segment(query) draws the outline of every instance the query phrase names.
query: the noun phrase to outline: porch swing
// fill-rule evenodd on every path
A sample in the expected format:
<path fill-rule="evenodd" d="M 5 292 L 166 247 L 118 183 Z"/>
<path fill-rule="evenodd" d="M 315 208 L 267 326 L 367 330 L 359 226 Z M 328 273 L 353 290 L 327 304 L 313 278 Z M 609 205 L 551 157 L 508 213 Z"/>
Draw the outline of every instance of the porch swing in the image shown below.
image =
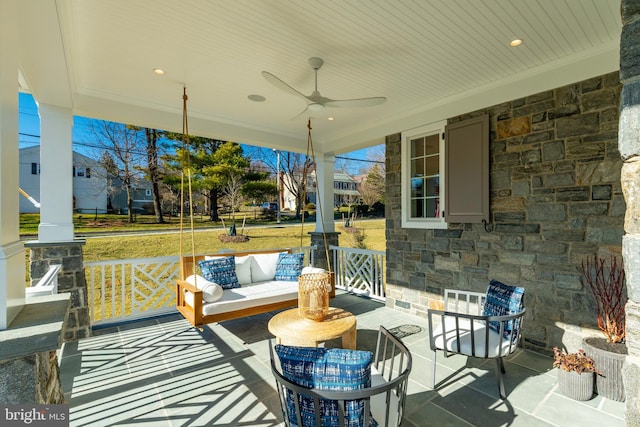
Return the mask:
<path fill-rule="evenodd" d="M 292 248 L 219 253 L 208 255 L 196 255 L 192 202 L 192 175 L 190 158 L 186 86 L 183 95 L 183 112 L 181 189 L 180 242 L 180 277 L 176 282 L 176 308 L 193 326 L 200 327 L 205 324 L 240 318 L 277 310 L 298 306 L 301 315 L 316 321 L 322 320 L 328 311 L 329 299 L 335 295 L 326 237 L 323 232 L 327 270 L 303 265 L 304 253 L 294 253 Z M 306 177 L 310 161 L 315 161 L 311 136 L 311 120 L 307 123 L 308 133 L 307 156 L 302 181 L 304 198 L 306 195 Z M 191 255 L 184 255 L 184 205 L 189 205 Z M 300 239 L 301 248 L 304 230 L 304 214 L 303 210 Z M 322 221 L 322 208 L 318 202 L 318 210 Z M 185 196 L 185 184 L 188 190 Z"/>

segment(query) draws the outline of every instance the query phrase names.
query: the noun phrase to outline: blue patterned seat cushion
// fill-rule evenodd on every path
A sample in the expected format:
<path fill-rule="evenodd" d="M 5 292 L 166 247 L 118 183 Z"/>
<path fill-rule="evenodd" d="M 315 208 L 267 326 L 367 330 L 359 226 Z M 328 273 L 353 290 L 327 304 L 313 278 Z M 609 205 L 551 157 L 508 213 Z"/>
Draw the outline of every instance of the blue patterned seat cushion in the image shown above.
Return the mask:
<path fill-rule="evenodd" d="M 201 271 L 201 275 L 208 281 L 217 283 L 219 285 L 224 289 L 231 289 L 240 287 L 235 269 L 235 256 L 229 256 L 227 257 L 217 257 L 212 259 L 200 261 L 198 263 Z"/>
<path fill-rule="evenodd" d="M 297 253 L 293 254 L 287 253 L 280 253 L 278 257 L 275 276 L 275 280 L 290 281 L 297 281 L 303 268 L 304 253 Z"/>
<path fill-rule="evenodd" d="M 487 289 L 485 302 L 483 312 L 483 316 L 506 316 L 520 313 L 524 308 L 524 288 L 507 285 L 496 280 L 492 280 Z M 505 324 L 504 334 L 505 338 L 514 333 L 514 337 L 519 327 L 519 320 L 517 321 L 510 321 Z M 492 321 L 489 324 L 489 328 L 499 332 L 500 330 L 500 322 Z"/>
<path fill-rule="evenodd" d="M 373 354 L 367 351 L 305 347 L 299 347 L 276 345 L 275 349 L 280 361 L 283 376 L 293 383 L 305 387 L 323 390 L 356 390 L 371 387 L 371 366 Z M 350 427 L 362 427 L 364 423 L 364 399 L 346 401 L 345 426 Z M 339 426 L 338 401 L 320 400 L 321 417 L 323 426 Z M 315 412 L 312 398 L 300 395 L 301 417 L 304 425 L 297 427 L 315 426 Z M 293 393 L 287 392 L 287 415 L 293 426 L 297 425 Z M 375 421 L 371 426 L 376 426 Z"/>

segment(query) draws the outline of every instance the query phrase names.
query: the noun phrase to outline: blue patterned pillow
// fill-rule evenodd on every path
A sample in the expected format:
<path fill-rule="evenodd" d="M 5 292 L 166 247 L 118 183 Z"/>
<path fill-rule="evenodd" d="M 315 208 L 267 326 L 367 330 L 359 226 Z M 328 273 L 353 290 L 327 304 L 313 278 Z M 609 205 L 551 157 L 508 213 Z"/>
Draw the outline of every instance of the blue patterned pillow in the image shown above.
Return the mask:
<path fill-rule="evenodd" d="M 282 369 L 283 376 L 292 382 L 300 386 L 322 390 L 356 390 L 371 387 L 371 366 L 373 354 L 368 351 L 306 347 L 296 347 L 280 345 L 276 345 L 275 350 L 278 355 Z M 346 401 L 345 425 L 351 427 L 361 427 L 364 423 L 364 399 Z M 322 426 L 339 426 L 339 410 L 337 401 L 321 400 L 320 405 Z M 312 398 L 301 395 L 299 398 L 303 425 L 298 427 L 315 426 L 315 415 Z M 287 417 L 295 426 L 296 422 L 296 415 L 293 395 L 290 391 L 287 395 Z M 378 425 L 374 421 L 371 425 Z"/>
<path fill-rule="evenodd" d="M 524 297 L 524 288 L 506 285 L 493 279 L 487 289 L 486 298 L 483 310 L 483 316 L 506 316 L 520 313 L 524 307 L 523 295 Z M 510 321 L 505 324 L 504 335 L 506 339 L 513 332 L 517 332 L 520 322 L 519 321 Z M 499 332 L 500 330 L 500 322 L 492 321 L 489 324 L 489 328 Z"/>
<path fill-rule="evenodd" d="M 275 277 L 275 280 L 290 281 L 297 281 L 303 267 L 304 253 L 297 253 L 293 254 L 285 253 L 280 253 L 277 262 Z"/>
<path fill-rule="evenodd" d="M 208 281 L 217 283 L 219 285 L 224 289 L 240 288 L 235 269 L 235 256 L 229 256 L 227 257 L 217 257 L 212 259 L 200 261 L 198 264 L 200 268 L 202 276 Z"/>

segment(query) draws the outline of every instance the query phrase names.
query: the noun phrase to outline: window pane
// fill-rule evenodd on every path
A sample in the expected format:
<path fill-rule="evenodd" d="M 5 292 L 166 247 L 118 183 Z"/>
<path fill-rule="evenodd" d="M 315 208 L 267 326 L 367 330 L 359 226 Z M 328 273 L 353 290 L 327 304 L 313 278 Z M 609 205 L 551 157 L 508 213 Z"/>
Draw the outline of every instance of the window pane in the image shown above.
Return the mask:
<path fill-rule="evenodd" d="M 424 143 L 425 139 L 425 138 L 416 138 L 418 139 L 411 140 L 411 157 L 421 157 L 425 155 Z"/>
<path fill-rule="evenodd" d="M 425 186 L 426 192 L 426 196 L 437 196 L 440 194 L 439 187 L 439 176 L 434 177 L 428 178 L 427 177 Z"/>
<path fill-rule="evenodd" d="M 424 158 L 419 158 L 411 161 L 411 178 L 417 177 L 421 177 L 425 176 L 425 173 Z"/>
<path fill-rule="evenodd" d="M 413 199 L 411 202 L 411 217 L 414 218 L 423 218 L 424 216 L 423 214 L 424 210 L 423 206 L 424 200 L 422 199 Z"/>
<path fill-rule="evenodd" d="M 429 198 L 427 199 L 426 200 L 426 209 L 427 211 L 425 217 L 431 218 L 435 218 L 439 216 L 438 205 L 438 199 L 434 198 Z"/>
<path fill-rule="evenodd" d="M 438 154 L 439 152 L 439 134 L 434 134 L 427 137 L 426 138 L 426 155 Z"/>
<path fill-rule="evenodd" d="M 423 179 L 419 178 L 413 178 L 411 181 L 411 196 L 412 198 L 421 197 L 424 195 L 424 183 Z"/>
<path fill-rule="evenodd" d="M 439 171 L 439 156 L 434 156 L 430 157 L 426 157 L 426 176 L 431 176 L 438 175 Z"/>

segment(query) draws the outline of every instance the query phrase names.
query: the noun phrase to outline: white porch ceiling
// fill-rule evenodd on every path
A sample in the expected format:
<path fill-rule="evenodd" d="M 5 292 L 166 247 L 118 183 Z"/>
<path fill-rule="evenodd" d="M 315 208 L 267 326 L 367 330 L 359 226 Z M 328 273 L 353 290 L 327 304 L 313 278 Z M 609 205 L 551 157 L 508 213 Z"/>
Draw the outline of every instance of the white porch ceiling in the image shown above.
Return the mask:
<path fill-rule="evenodd" d="M 319 73 L 318 90 L 326 97 L 343 99 L 386 95 L 387 102 L 377 107 L 326 109 L 312 119 L 315 150 L 338 154 L 385 141 L 383 136 L 618 69 L 620 31 L 619 0 L 317 0 L 41 0 L 19 2 L 22 37 L 21 69 L 23 80 L 38 102 L 72 108 L 73 114 L 181 132 L 182 86 L 187 85 L 190 133 L 292 151 L 306 150 L 306 115 L 298 115 L 306 106 L 305 100 L 276 89 L 260 73 L 266 69 L 306 95 L 313 91 L 313 73 L 306 60 L 315 55 L 326 61 Z M 267 101 L 259 103 L 248 100 L 248 94 L 263 95 Z M 514 37 L 524 40 L 519 48 L 508 47 Z M 151 71 L 157 67 L 166 70 L 166 76 L 157 76 Z M 330 112 L 335 121 L 325 120 Z"/>

